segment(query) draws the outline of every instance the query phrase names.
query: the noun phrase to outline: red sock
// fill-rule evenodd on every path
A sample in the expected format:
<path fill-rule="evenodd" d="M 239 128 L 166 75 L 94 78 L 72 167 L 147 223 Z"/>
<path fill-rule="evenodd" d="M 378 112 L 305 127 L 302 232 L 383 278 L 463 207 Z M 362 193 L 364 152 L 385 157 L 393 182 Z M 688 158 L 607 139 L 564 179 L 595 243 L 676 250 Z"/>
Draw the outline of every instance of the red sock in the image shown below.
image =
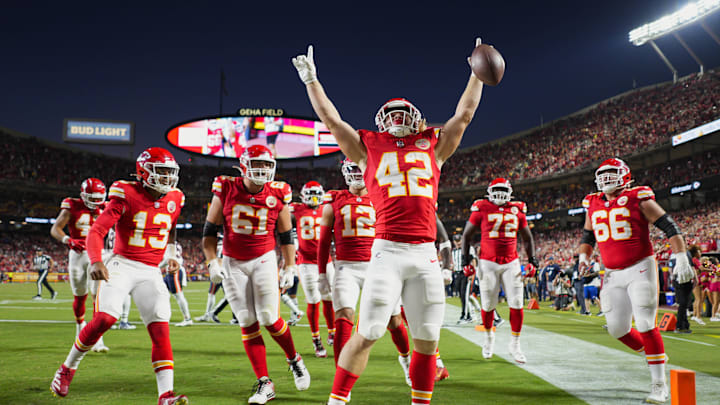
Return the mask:
<path fill-rule="evenodd" d="M 260 327 L 258 321 L 247 327 L 241 328 L 242 332 L 242 339 L 245 350 L 251 364 L 251 366 L 258 379 L 269 374 L 267 369 L 266 352 L 266 348 L 260 331 Z"/>
<path fill-rule="evenodd" d="M 297 354 L 289 327 L 283 318 L 278 318 L 274 324 L 265 326 L 270 333 L 273 339 L 277 342 L 284 352 L 287 359 L 293 360 Z"/>
<path fill-rule="evenodd" d="M 643 336 L 635 329 L 631 328 L 630 332 L 623 336 L 617 339 L 633 350 L 637 352 L 642 351 L 645 347 Z"/>
<path fill-rule="evenodd" d="M 154 322 L 147 325 L 148 332 L 152 341 L 152 353 L 151 355 L 152 365 L 156 373 L 162 370 L 174 368 L 173 356 L 171 344 L 169 336 L 169 326 L 168 322 Z"/>
<path fill-rule="evenodd" d="M 406 356 L 410 353 L 409 342 L 406 326 L 401 322 L 397 328 L 393 329 L 388 328 L 389 332 L 390 330 L 392 340 L 398 350 L 399 354 Z"/>
<path fill-rule="evenodd" d="M 333 306 L 332 301 L 323 300 L 323 312 L 328 330 L 328 332 L 335 332 L 335 321 L 334 310 Z"/>
<path fill-rule="evenodd" d="M 665 357 L 664 344 L 661 336 L 656 326 L 651 330 L 643 333 L 639 333 L 641 336 L 645 346 L 645 351 L 648 364 L 663 364 L 665 361 Z"/>
<path fill-rule="evenodd" d="M 522 308 L 518 309 L 510 308 L 510 314 L 509 318 L 511 326 L 511 331 L 513 336 L 519 336 L 522 328 L 524 313 Z"/>
<path fill-rule="evenodd" d="M 85 306 L 87 295 L 87 294 L 81 296 L 74 296 L 73 306 L 73 310 L 76 320 L 78 324 L 82 323 L 84 321 L 86 309 Z"/>
<path fill-rule="evenodd" d="M 307 315 L 312 337 L 315 338 L 319 337 L 319 303 L 312 304 L 308 303 L 307 308 Z"/>
<path fill-rule="evenodd" d="M 86 351 L 93 347 L 100 338 L 117 320 L 117 319 L 104 312 L 97 312 L 93 318 L 81 331 L 75 343 L 76 348 L 82 351 Z"/>
<path fill-rule="evenodd" d="M 336 318 L 335 324 L 336 330 L 335 340 L 333 348 L 334 354 L 335 365 L 337 368 L 337 363 L 339 359 L 342 349 L 352 335 L 353 323 L 351 320 L 344 318 Z"/>
<path fill-rule="evenodd" d="M 486 330 L 492 330 L 493 325 L 494 315 L 493 314 L 494 310 L 487 312 L 483 309 L 482 308 L 481 313 L 483 325 Z"/>
<path fill-rule="evenodd" d="M 435 381 L 436 365 L 436 354 L 428 355 L 413 351 L 410 366 L 410 377 L 412 381 L 412 404 L 430 404 Z"/>
<path fill-rule="evenodd" d="M 340 400 L 344 402 L 348 402 L 348 396 L 359 376 L 349 372 L 341 367 L 337 367 L 336 370 L 332 390 L 330 396 L 332 398 Z"/>

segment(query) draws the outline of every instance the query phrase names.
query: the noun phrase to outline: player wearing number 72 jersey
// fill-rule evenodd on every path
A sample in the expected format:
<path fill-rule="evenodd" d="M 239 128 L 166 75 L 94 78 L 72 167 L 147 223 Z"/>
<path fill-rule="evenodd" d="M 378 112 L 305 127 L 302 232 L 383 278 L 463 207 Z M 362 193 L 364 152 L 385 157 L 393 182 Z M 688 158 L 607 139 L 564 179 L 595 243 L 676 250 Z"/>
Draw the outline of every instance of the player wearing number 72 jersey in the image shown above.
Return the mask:
<path fill-rule="evenodd" d="M 334 136 L 344 154 L 361 168 L 370 199 L 376 211 L 376 233 L 360 301 L 358 331 L 347 343 L 341 352 L 328 404 L 334 405 L 348 403 L 350 390 L 366 366 L 372 346 L 384 333 L 394 309 L 401 296 L 414 343 L 410 367 L 413 404 L 430 404 L 434 385 L 436 362 L 435 355 L 444 313 L 444 286 L 434 242 L 436 237 L 435 209 L 441 167 L 456 149 L 479 104 L 483 85 L 472 73 L 453 115 L 441 130 L 426 127 L 420 111 L 406 99 L 393 99 L 382 105 L 376 116 L 377 131 L 356 130 L 343 120 L 318 80 L 312 46 L 308 46 L 308 54 L 295 57 L 293 61 L 316 113 Z"/>
<path fill-rule="evenodd" d="M 178 181 L 179 167 L 172 155 L 164 148 L 152 147 L 142 152 L 136 162 L 136 174 L 138 181 L 116 181 L 111 187 L 109 193 L 109 203 L 90 229 L 87 239 L 87 251 L 92 267 L 90 275 L 93 280 L 102 280 L 98 286 L 96 312 L 91 322 L 82 329 L 65 361 L 57 372 L 51 386 L 53 393 L 62 396 L 67 395 L 70 382 L 84 355 L 120 317 L 125 297 L 131 293 L 152 341 L 152 363 L 156 376 L 160 405 L 185 404 L 189 401 L 184 395 L 175 395 L 173 391 L 173 355 L 170 341 L 168 324 L 171 314 L 168 291 L 165 287 L 158 265 L 164 258 L 168 258 L 168 272 L 178 271 L 179 264 L 175 259 L 175 227 L 185 200 L 183 193 L 175 187 Z M 104 238 L 113 226 L 116 236 L 112 255 L 103 262 L 102 257 Z"/>
<path fill-rule="evenodd" d="M 648 187 L 630 187 L 632 180 L 630 169 L 623 160 L 612 158 L 603 162 L 595 173 L 595 182 L 600 192 L 588 195 L 583 201 L 583 207 L 587 209 L 584 232 L 579 249 L 579 267 L 581 275 L 587 271 L 594 246 L 597 241 L 602 260 L 606 267 L 601 294 L 602 310 L 606 317 L 609 334 L 634 350 L 645 354 L 652 379 L 651 392 L 645 401 L 651 403 L 664 403 L 668 396 L 666 383 L 664 343 L 656 325 L 656 319 L 658 304 L 657 267 L 649 234 L 649 223 L 653 224 L 666 234 L 677 262 L 674 271 L 680 283 L 690 281 L 694 276 L 694 272 L 690 266 L 683 237 L 674 221 L 655 200 L 654 192 Z M 632 328 L 633 318 L 636 328 Z"/>

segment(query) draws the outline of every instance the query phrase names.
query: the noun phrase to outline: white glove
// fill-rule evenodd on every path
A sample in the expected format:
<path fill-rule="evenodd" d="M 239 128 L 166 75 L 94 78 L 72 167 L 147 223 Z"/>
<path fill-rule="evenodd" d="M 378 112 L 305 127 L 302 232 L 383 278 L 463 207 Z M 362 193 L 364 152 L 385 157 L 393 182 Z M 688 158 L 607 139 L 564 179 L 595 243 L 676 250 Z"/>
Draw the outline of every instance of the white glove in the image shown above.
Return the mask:
<path fill-rule="evenodd" d="M 318 283 L 319 291 L 321 295 L 327 295 L 331 294 L 331 287 L 329 281 L 327 277 L 327 273 L 321 273 L 319 274 Z"/>
<path fill-rule="evenodd" d="M 452 271 L 446 268 L 442 270 L 443 279 L 444 283 L 446 286 L 451 284 L 452 282 Z"/>
<path fill-rule="evenodd" d="M 300 78 L 304 84 L 308 84 L 317 81 L 317 70 L 314 62 L 313 51 L 313 46 L 309 44 L 308 48 L 307 55 L 300 55 L 292 59 L 293 64 L 297 70 Z"/>
<path fill-rule="evenodd" d="M 213 283 L 217 284 L 221 283 L 224 279 L 228 277 L 228 275 L 226 271 L 223 267 L 221 263 L 219 258 L 215 258 L 208 263 L 208 267 L 210 278 Z"/>
<path fill-rule="evenodd" d="M 695 276 L 695 272 L 691 266 L 688 259 L 687 254 L 683 252 L 676 255 L 674 255 L 676 261 L 673 272 L 675 275 L 678 282 L 682 284 L 689 282 L 693 280 Z"/>
<path fill-rule="evenodd" d="M 294 277 L 296 273 L 297 266 L 293 265 L 294 266 L 288 266 L 280 270 L 279 275 L 279 288 L 284 289 L 291 288 L 294 284 Z"/>

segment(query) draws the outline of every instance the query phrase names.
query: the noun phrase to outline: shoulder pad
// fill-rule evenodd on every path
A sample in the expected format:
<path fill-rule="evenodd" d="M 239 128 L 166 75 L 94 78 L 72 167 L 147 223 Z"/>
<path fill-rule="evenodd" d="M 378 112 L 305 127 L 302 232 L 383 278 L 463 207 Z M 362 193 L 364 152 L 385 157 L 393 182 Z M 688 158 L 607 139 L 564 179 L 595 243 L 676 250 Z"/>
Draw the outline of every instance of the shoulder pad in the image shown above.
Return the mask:
<path fill-rule="evenodd" d="M 120 180 L 113 183 L 110 188 L 108 194 L 109 199 L 115 198 L 120 199 L 126 199 L 126 191 L 134 182 Z"/>
<path fill-rule="evenodd" d="M 632 191 L 636 192 L 637 198 L 640 200 L 655 199 L 655 195 L 653 191 L 650 187 L 646 186 L 640 186 L 632 188 Z"/>
<path fill-rule="evenodd" d="M 70 210 L 72 205 L 72 198 L 65 198 L 61 203 L 61 209 L 66 209 Z"/>
<path fill-rule="evenodd" d="M 471 207 L 471 212 L 474 212 L 479 211 L 484 199 L 478 199 L 474 201 Z"/>
<path fill-rule="evenodd" d="M 214 193 L 218 193 L 222 192 L 223 184 L 232 181 L 236 178 L 231 176 L 222 175 L 220 176 L 216 176 L 213 181 L 211 191 Z"/>
<path fill-rule="evenodd" d="M 521 201 L 514 201 L 513 204 L 520 209 L 523 213 L 527 213 L 527 206 L 525 202 Z"/>

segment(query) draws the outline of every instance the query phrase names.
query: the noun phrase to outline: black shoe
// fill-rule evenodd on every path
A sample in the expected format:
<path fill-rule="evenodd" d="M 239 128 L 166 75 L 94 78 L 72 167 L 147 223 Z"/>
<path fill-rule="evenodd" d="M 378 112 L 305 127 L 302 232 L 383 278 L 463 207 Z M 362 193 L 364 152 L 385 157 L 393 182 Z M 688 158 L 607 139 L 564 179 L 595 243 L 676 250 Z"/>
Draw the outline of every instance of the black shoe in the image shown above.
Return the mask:
<path fill-rule="evenodd" d="M 53 291 L 51 298 L 51 299 L 55 299 L 57 297 L 58 293 L 57 291 Z"/>
<path fill-rule="evenodd" d="M 688 327 L 688 329 L 677 329 L 676 328 L 675 333 L 687 334 L 691 334 L 692 333 L 692 329 L 691 331 Z"/>

